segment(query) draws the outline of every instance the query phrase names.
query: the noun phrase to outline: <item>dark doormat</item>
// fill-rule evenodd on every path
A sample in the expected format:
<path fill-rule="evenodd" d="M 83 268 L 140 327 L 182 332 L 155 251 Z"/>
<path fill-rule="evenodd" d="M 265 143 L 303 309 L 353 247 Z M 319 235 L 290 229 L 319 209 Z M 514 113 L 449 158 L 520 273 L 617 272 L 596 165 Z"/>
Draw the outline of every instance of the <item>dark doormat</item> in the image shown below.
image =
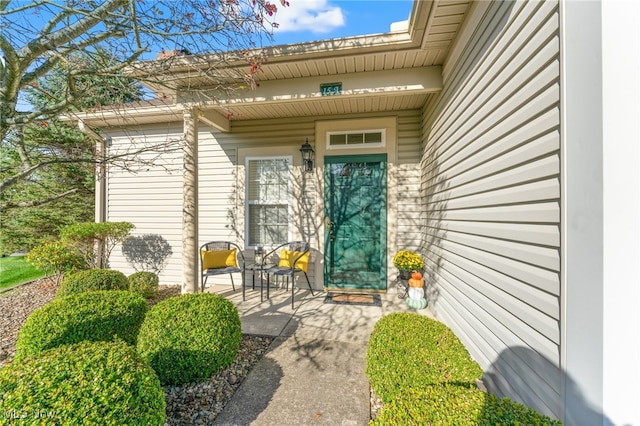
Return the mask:
<path fill-rule="evenodd" d="M 381 306 L 381 299 L 379 294 L 362 294 L 340 293 L 330 293 L 325 296 L 324 303 L 327 304 L 355 305 L 366 306 Z"/>

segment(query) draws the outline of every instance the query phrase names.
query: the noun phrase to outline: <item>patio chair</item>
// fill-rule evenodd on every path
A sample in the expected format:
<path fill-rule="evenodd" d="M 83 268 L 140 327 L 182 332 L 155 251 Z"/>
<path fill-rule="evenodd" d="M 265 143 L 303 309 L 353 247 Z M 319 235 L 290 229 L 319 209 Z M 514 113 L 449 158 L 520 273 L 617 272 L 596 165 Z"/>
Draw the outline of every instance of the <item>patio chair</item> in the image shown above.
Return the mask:
<path fill-rule="evenodd" d="M 294 279 L 296 274 L 302 273 L 305 277 L 312 295 L 314 295 L 307 273 L 310 256 L 310 243 L 302 241 L 294 241 L 281 244 L 266 254 L 265 259 L 270 259 L 277 255 L 279 259 L 277 266 L 272 267 L 265 270 L 267 274 L 267 288 L 269 285 L 269 276 L 272 275 L 276 278 L 280 276 L 287 278 L 287 290 L 290 276 L 292 280 L 291 289 L 291 300 L 292 310 L 294 307 Z"/>
<path fill-rule="evenodd" d="M 212 241 L 204 244 L 200 247 L 201 261 L 201 291 L 204 292 L 207 279 L 210 276 L 230 274 L 233 291 L 235 291 L 235 286 L 233 278 L 233 273 L 240 273 L 242 278 L 242 286 L 244 295 L 245 265 L 244 256 L 241 249 L 237 244 L 227 241 Z"/>

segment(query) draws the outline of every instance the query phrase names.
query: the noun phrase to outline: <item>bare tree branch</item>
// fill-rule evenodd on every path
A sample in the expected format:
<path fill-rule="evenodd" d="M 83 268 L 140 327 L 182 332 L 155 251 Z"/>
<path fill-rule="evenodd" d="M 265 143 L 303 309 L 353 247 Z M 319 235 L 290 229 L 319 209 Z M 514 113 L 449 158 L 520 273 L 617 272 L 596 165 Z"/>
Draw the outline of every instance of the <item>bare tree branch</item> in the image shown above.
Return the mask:
<path fill-rule="evenodd" d="M 199 0 L 158 0 L 150 1 L 128 0 L 39 0 L 13 4 L 8 0 L 0 0 L 0 19 L 3 24 L 0 42 L 0 140 L 4 144 L 22 127 L 37 128 L 62 115 L 72 115 L 74 111 L 94 109 L 95 105 L 87 107 L 86 80 L 98 76 L 134 76 L 123 72 L 136 69 L 135 78 L 146 85 L 158 98 L 176 91 L 174 76 L 175 71 L 197 72 L 201 79 L 208 80 L 208 88 L 201 98 L 216 102 L 216 92 L 254 86 L 253 75 L 265 57 L 245 57 L 243 52 L 255 52 L 259 42 L 269 35 L 269 23 L 275 7 L 267 0 L 229 0 L 221 1 Z M 80 149 L 59 145 L 56 140 L 38 140 L 36 145 L 13 141 L 11 158 L 0 158 L 0 201 L 9 206 L 26 206 L 25 201 L 7 201 L 9 190 L 19 184 L 28 184 L 61 164 L 106 164 L 133 172 L 143 167 L 166 167 L 161 160 L 163 156 L 181 147 L 180 141 L 140 146 L 133 145 L 122 152 L 111 151 L 108 158 L 100 159 Z M 184 53 L 184 57 L 174 57 L 163 61 L 153 60 L 156 53 L 165 49 Z M 46 101 L 25 111 L 18 101 L 35 95 Z M 78 62 L 81 57 L 96 59 L 88 63 Z M 54 77 L 59 78 L 55 84 L 44 84 Z M 100 59 L 104 52 L 108 53 L 108 60 Z M 186 86 L 185 91 L 200 90 Z M 0 154 L 7 155 L 3 146 Z"/>
<path fill-rule="evenodd" d="M 38 56 L 49 50 L 52 51 L 86 33 L 91 28 L 102 22 L 108 17 L 110 13 L 126 5 L 129 0 L 106 0 L 104 4 L 94 9 L 90 15 L 86 15 L 71 25 L 54 32 L 42 35 L 31 41 L 22 48 L 17 51 L 18 56 L 22 58 L 25 64 L 29 65 Z"/>

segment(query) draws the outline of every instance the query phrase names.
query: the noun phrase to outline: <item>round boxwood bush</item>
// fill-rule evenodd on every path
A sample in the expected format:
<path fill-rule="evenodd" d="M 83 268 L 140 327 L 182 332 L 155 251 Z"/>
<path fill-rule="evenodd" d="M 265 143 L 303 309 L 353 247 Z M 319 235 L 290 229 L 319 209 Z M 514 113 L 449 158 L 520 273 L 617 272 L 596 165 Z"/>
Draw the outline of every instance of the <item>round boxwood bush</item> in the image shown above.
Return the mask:
<path fill-rule="evenodd" d="M 242 336 L 240 320 L 236 307 L 229 301 L 215 294 L 202 293 L 200 294 L 187 294 L 166 299 L 151 308 L 142 324 L 138 338 L 138 351 L 145 360 L 149 362 L 158 375 L 162 384 L 181 384 L 205 380 L 218 371 L 231 363 L 236 356 Z"/>
<path fill-rule="evenodd" d="M 366 373 L 375 392 L 386 404 L 398 394 L 411 387 L 418 388 L 436 384 L 447 383 L 464 384 L 468 387 L 475 387 L 477 379 L 481 377 L 482 371 L 479 365 L 471 359 L 466 349 L 457 337 L 446 325 L 422 315 L 414 313 L 401 312 L 388 315 L 382 318 L 376 323 L 368 344 Z"/>
<path fill-rule="evenodd" d="M 158 290 L 159 282 L 158 274 L 151 272 L 140 271 L 133 274 L 128 277 L 129 285 L 129 290 L 140 293 L 143 297 L 147 298 L 151 298 L 155 296 Z"/>
<path fill-rule="evenodd" d="M 456 426 L 499 425 L 560 425 L 561 422 L 540 414 L 534 410 L 507 398 L 499 399 L 495 395 L 483 392 L 476 388 L 446 384 L 425 387 L 421 389 L 408 389 L 383 407 L 372 425 L 399 426 L 445 425 Z"/>
<path fill-rule="evenodd" d="M 120 271 L 104 269 L 89 269 L 70 274 L 64 278 L 56 294 L 56 297 L 64 297 L 72 294 L 76 294 L 88 291 L 105 290 L 129 290 L 129 283 L 127 277 Z"/>
<path fill-rule="evenodd" d="M 15 424 L 98 425 L 163 425 L 166 419 L 164 394 L 156 374 L 137 354 L 135 348 L 122 342 L 83 342 L 44 351 L 39 356 L 16 359 L 0 370 L 0 414 L 0 424 Z M 22 417 L 14 420 L 11 416 Z"/>
<path fill-rule="evenodd" d="M 44 350 L 67 344 L 77 343 L 85 340 L 92 341 L 112 341 L 118 339 L 135 346 L 138 331 L 148 309 L 147 303 L 141 295 L 128 291 L 97 291 L 77 294 L 61 298 L 57 298 L 33 312 L 28 318 L 19 333 L 16 345 L 16 356 L 34 355 Z"/>

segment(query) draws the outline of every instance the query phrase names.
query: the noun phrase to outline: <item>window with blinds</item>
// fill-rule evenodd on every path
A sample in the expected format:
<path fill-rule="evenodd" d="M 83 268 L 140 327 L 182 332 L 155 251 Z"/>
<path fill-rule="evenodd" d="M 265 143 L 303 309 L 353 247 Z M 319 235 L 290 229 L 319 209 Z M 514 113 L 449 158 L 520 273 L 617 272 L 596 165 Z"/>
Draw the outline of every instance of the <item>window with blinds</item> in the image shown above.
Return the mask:
<path fill-rule="evenodd" d="M 248 245 L 253 246 L 260 244 L 269 246 L 287 242 L 289 234 L 290 182 L 291 157 L 271 157 L 267 158 L 247 158 L 247 200 L 246 209 Z"/>

